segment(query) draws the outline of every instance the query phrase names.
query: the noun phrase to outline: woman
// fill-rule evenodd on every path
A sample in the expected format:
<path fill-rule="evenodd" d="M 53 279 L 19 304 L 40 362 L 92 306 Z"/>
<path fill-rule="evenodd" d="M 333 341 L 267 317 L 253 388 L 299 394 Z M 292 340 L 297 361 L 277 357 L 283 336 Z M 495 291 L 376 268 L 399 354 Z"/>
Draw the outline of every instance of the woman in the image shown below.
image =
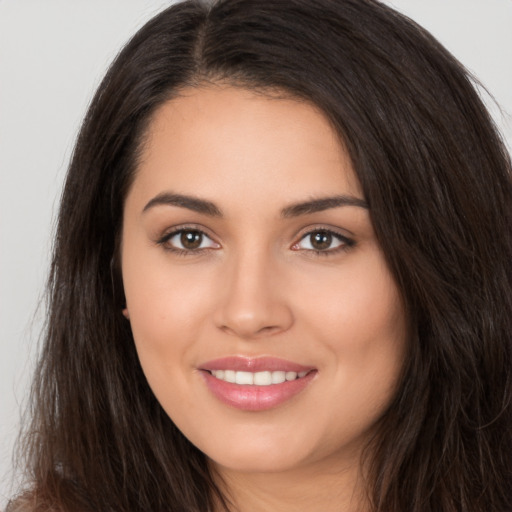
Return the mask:
<path fill-rule="evenodd" d="M 33 481 L 31 489 L 12 506 L 12 510 L 98 510 L 253 511 L 262 510 L 502 512 L 512 507 L 510 373 L 512 214 L 511 162 L 488 115 L 461 66 L 423 30 L 385 6 L 370 0 L 273 1 L 225 0 L 209 5 L 192 1 L 180 3 L 158 15 L 137 33 L 113 64 L 92 103 L 79 136 L 62 199 L 50 287 L 50 310 L 46 340 L 34 385 L 34 416 L 26 441 Z"/>

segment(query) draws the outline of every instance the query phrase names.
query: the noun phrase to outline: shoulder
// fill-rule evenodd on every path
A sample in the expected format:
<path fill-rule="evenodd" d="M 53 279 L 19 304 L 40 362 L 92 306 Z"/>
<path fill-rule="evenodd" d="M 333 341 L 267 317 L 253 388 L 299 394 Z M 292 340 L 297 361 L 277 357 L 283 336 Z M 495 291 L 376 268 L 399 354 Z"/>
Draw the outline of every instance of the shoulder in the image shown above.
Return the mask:
<path fill-rule="evenodd" d="M 27 492 L 12 499 L 7 505 L 5 512 L 78 512 L 78 510 L 66 510 L 59 506 L 55 506 L 45 500 L 40 499 L 35 492 Z"/>
<path fill-rule="evenodd" d="M 44 489 L 35 487 L 22 490 L 10 500 L 4 512 L 98 512 L 98 507 L 93 506 L 85 496 L 84 492 L 80 492 L 78 486 L 70 480 L 64 479 L 56 480 L 56 485 L 53 492 L 48 492 L 48 489 Z"/>
<path fill-rule="evenodd" d="M 33 512 L 36 510 L 35 506 L 35 501 L 32 493 L 26 493 L 10 500 L 6 507 L 5 512 Z"/>

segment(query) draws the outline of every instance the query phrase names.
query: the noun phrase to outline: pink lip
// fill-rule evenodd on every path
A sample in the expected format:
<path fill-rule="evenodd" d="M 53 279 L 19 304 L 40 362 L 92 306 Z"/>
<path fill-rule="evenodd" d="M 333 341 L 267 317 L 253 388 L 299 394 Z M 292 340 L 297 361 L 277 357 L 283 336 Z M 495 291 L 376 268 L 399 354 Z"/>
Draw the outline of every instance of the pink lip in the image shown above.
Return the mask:
<path fill-rule="evenodd" d="M 221 369 L 226 370 L 258 372 L 261 371 L 293 371 L 298 373 L 304 371 L 309 371 L 315 368 L 311 366 L 305 366 L 282 359 L 271 357 L 262 357 L 252 358 L 240 356 L 232 356 L 216 359 L 202 364 L 198 367 L 203 370 L 216 370 Z"/>
<path fill-rule="evenodd" d="M 210 361 L 200 366 L 201 373 L 208 388 L 217 399 L 229 406 L 245 411 L 263 411 L 277 407 L 291 399 L 307 387 L 313 380 L 317 373 L 313 368 L 280 359 L 267 357 L 257 358 L 247 358 L 234 356 Z M 266 386 L 246 385 L 240 385 L 223 381 L 214 377 L 209 371 L 219 369 L 226 369 L 238 371 L 292 371 L 297 372 L 310 371 L 307 375 L 292 381 L 286 381 L 280 384 L 274 384 Z"/>

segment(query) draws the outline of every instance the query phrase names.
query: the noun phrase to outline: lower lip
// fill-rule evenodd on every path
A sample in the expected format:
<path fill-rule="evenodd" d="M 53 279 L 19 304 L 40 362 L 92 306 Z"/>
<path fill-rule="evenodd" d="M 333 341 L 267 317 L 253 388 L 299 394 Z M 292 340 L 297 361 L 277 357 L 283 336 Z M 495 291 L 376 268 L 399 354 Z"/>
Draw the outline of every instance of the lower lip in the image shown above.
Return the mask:
<path fill-rule="evenodd" d="M 201 372 L 209 389 L 215 397 L 225 404 L 244 411 L 263 411 L 277 407 L 291 399 L 307 387 L 312 381 L 317 371 L 310 371 L 306 376 L 290 381 L 286 381 L 280 384 L 275 384 L 266 386 L 248 385 L 239 385 L 234 383 L 230 383 L 216 378 L 207 371 Z"/>

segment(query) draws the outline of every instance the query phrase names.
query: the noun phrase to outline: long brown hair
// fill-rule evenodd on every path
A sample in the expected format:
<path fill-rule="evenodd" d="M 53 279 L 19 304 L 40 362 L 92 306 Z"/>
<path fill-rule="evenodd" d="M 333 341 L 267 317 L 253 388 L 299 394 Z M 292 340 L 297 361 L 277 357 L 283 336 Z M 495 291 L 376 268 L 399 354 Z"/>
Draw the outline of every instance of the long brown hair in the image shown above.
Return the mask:
<path fill-rule="evenodd" d="M 507 152 L 466 71 L 432 36 L 405 17 L 374 0 L 226 0 L 210 3 L 190 0 L 172 6 L 147 23 L 119 54 L 95 95 L 80 132 L 63 192 L 49 285 L 49 307 L 46 334 L 33 387 L 32 422 L 27 429 L 25 448 L 30 492 L 26 495 L 25 510 L 63 510 L 204 512 L 213 508 L 213 499 L 223 500 L 211 477 L 205 457 L 177 429 L 155 399 L 140 368 L 130 329 L 122 314 L 123 294 L 117 258 L 124 199 L 137 167 L 137 160 L 152 113 L 182 88 L 214 80 L 263 91 L 271 89 L 312 102 L 328 116 L 350 154 L 366 198 L 377 237 L 403 297 L 410 328 L 409 350 L 399 389 L 366 451 L 364 461 L 369 469 L 368 494 L 376 512 L 499 512 L 512 508 L 512 344 L 512 166 Z"/>

